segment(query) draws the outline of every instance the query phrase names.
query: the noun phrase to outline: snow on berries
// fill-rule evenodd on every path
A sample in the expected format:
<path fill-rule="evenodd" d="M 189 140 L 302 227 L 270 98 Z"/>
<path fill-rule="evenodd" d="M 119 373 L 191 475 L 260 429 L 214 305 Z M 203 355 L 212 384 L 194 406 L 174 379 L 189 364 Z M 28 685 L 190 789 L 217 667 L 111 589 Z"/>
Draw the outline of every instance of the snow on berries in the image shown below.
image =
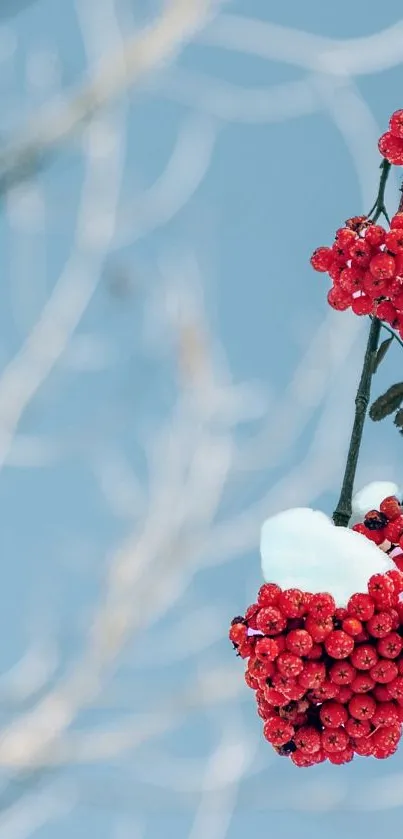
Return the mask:
<path fill-rule="evenodd" d="M 301 509 L 286 512 L 266 521 L 262 529 L 262 565 L 266 580 L 259 590 L 256 602 L 231 622 L 229 636 L 239 656 L 246 660 L 245 682 L 256 695 L 258 715 L 263 720 L 263 735 L 280 757 L 288 757 L 297 767 L 308 767 L 327 761 L 336 765 L 348 763 L 356 756 L 385 759 L 395 753 L 403 733 L 403 574 L 392 559 L 396 549 L 403 546 L 403 511 L 398 496 L 392 493 L 383 497 L 367 488 L 356 499 L 356 509 L 364 518 L 350 530 L 332 527 L 327 517 L 317 511 Z M 353 549 L 357 548 L 359 573 L 352 572 L 352 580 L 365 581 L 359 590 L 351 591 L 351 580 L 338 590 L 332 551 L 337 558 L 339 572 L 342 557 L 344 577 L 349 578 L 350 570 L 343 548 L 354 564 Z M 330 565 L 318 581 L 326 580 L 331 583 L 325 591 L 312 591 L 320 557 L 323 566 Z M 363 512 L 358 503 L 366 497 L 375 506 Z M 304 555 L 303 542 L 310 536 L 310 557 Z M 373 534 L 381 535 L 381 541 L 373 542 Z M 340 599 L 340 591 L 348 592 L 344 599 Z M 387 531 L 394 540 L 384 538 Z M 392 484 L 382 484 L 390 491 Z"/>

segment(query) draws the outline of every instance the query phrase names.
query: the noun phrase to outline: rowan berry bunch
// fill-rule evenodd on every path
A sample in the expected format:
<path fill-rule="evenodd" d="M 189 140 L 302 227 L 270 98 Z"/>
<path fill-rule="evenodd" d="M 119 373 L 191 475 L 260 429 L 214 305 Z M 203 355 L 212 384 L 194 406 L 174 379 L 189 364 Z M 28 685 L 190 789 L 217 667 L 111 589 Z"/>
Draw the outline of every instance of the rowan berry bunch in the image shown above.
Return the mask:
<path fill-rule="evenodd" d="M 247 608 L 245 615 L 233 618 L 229 635 L 238 655 L 247 660 L 245 679 L 248 686 L 255 691 L 258 714 L 263 720 L 263 734 L 279 755 L 288 756 L 296 766 L 307 767 L 328 760 L 334 764 L 348 763 L 357 755 L 384 759 L 394 754 L 401 738 L 403 718 L 403 602 L 399 601 L 403 590 L 403 573 L 397 568 L 384 574 L 375 574 L 368 581 L 367 592 L 353 594 L 345 607 L 338 607 L 331 593 L 310 593 L 297 589 L 282 590 L 275 582 L 262 584 L 255 603 Z M 403 510 L 397 498 L 388 496 L 380 505 L 380 510 L 371 510 L 354 529 L 371 540 L 394 558 L 393 548 L 403 543 Z"/>
<path fill-rule="evenodd" d="M 368 216 L 353 217 L 347 220 L 344 226 L 336 231 L 334 243 L 331 247 L 317 247 L 311 258 L 311 265 L 318 272 L 328 273 L 333 285 L 328 293 L 327 299 L 332 308 L 341 311 L 351 308 L 356 315 L 373 315 L 397 329 L 403 336 L 403 212 L 398 212 L 393 216 L 388 232 L 382 225 L 374 223 Z"/>
<path fill-rule="evenodd" d="M 379 140 L 378 145 L 379 150 L 383 157 L 392 165 L 403 165 L 403 110 L 397 110 L 392 115 L 389 121 L 389 130 L 383 134 Z"/>

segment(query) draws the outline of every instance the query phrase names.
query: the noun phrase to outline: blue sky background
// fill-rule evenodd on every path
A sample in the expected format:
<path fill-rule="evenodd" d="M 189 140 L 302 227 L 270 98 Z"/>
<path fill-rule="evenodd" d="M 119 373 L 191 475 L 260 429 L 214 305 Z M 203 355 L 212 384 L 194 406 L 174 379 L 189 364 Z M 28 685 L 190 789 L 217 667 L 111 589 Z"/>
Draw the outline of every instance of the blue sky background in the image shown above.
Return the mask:
<path fill-rule="evenodd" d="M 343 768 L 322 766 L 303 772 L 273 757 L 262 738 L 251 695 L 242 686 L 242 665 L 233 656 L 226 637 L 229 619 L 252 601 L 260 580 L 258 549 L 260 523 L 265 515 L 289 505 L 315 504 L 330 514 L 335 505 L 367 324 L 342 313 L 329 321 L 335 358 L 341 347 L 340 364 L 326 368 L 329 342 L 325 328 L 327 280 L 310 270 L 309 257 L 316 245 L 327 244 L 346 217 L 368 210 L 376 194 L 379 162 L 376 141 L 393 110 L 401 106 L 402 65 L 368 72 L 346 82 L 340 65 L 335 98 L 333 76 L 317 76 L 303 67 L 213 45 L 209 29 L 174 60 L 102 111 L 99 124 L 113 127 L 115 145 L 123 144 L 117 239 L 96 264 L 98 284 L 65 352 L 24 410 L 0 477 L 0 550 L 3 570 L 0 602 L 0 720 L 4 727 L 17 718 L 63 677 L 80 658 L 93 616 L 106 591 L 107 571 L 118 546 L 141 528 L 144 512 L 154 504 L 145 447 L 170 415 L 177 390 L 170 331 L 163 319 L 167 264 L 198 265 L 215 357 L 225 359 L 235 385 L 253 384 L 263 392 L 262 415 L 244 423 L 233 433 L 236 453 L 253 452 L 257 468 L 240 471 L 228 484 L 214 520 L 219 525 L 233 517 L 234 527 L 244 510 L 254 510 L 252 528 L 231 561 L 219 561 L 221 546 L 213 529 L 207 545 L 190 563 L 172 607 L 128 638 L 96 699 L 72 723 L 71 734 L 136 723 L 148 729 L 143 714 L 151 708 L 162 714 L 193 686 L 199 672 L 230 672 L 240 684 L 228 701 L 178 712 L 175 724 L 158 737 L 146 737 L 141 748 L 123 750 L 108 760 L 53 770 L 26 784 L 30 798 L 20 797 L 21 781 L 10 769 L 1 770 L 5 789 L 0 836 L 27 836 L 9 806 L 13 797 L 31 813 L 54 806 L 56 815 L 31 833 L 41 839 L 80 837 L 223 837 L 224 829 L 217 815 L 234 806 L 226 835 L 230 839 L 271 831 L 279 838 L 354 835 L 359 828 L 371 839 L 382 831 L 398 832 L 402 817 L 402 753 L 383 764 L 360 759 Z M 0 236 L 3 269 L 0 284 L 0 366 L 4 371 L 37 321 L 73 248 L 80 195 L 87 170 L 80 131 L 28 182 L 2 197 Z M 100 10 L 113 5 L 36 0 L 14 15 L 10 2 L 0 14 L 0 85 L 3 145 L 11 149 L 54 96 L 80 85 L 95 55 L 117 46 Z M 400 21 L 401 5 L 340 1 L 336 4 L 231 0 L 221 11 L 337 40 L 369 36 Z M 182 129 L 200 146 L 184 156 L 184 172 L 211 143 L 211 156 L 199 184 L 179 211 L 146 232 L 143 195 L 162 174 Z M 366 427 L 357 486 L 371 480 L 401 480 L 401 440 L 391 421 Z M 221 772 L 208 762 L 223 732 L 234 749 L 224 761 L 228 770 L 245 741 L 256 750 L 238 786 L 202 798 L 202 782 Z M 283 114 L 288 88 L 274 106 L 269 98 L 265 118 L 241 119 L 255 92 L 306 80 L 317 104 L 302 116 L 298 97 Z M 161 4 L 116 0 L 115 12 L 121 38 L 157 14 Z M 392 348 L 374 382 L 374 396 L 400 378 L 401 348 Z M 27 650 L 47 663 L 49 682 L 30 689 L 21 664 Z M 305 367 L 299 398 L 292 398 L 294 372 L 317 335 L 314 356 Z M 227 119 L 218 93 L 230 84 L 238 119 Z M 305 382 L 314 388 L 317 375 L 323 379 L 317 404 L 309 405 Z M 398 203 L 397 177 L 387 187 L 390 210 Z M 170 573 L 162 562 L 153 573 L 170 588 Z M 158 457 L 163 470 L 164 448 Z"/>

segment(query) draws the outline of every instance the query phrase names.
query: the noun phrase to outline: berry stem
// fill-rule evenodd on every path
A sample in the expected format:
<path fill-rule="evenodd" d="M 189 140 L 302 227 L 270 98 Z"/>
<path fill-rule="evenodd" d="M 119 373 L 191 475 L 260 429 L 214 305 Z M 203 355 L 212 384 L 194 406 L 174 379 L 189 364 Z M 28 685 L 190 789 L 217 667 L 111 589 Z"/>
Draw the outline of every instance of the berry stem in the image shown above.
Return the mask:
<path fill-rule="evenodd" d="M 373 206 L 369 212 L 368 217 L 372 216 L 372 220 L 375 224 L 382 213 L 390 224 L 390 220 L 385 205 L 385 191 L 387 180 L 391 169 L 391 165 L 385 158 L 380 165 L 381 173 L 378 192 L 376 200 Z"/>
<path fill-rule="evenodd" d="M 374 356 L 377 350 L 382 326 L 381 321 L 374 317 L 371 323 L 361 376 L 355 400 L 355 413 L 344 476 L 339 500 L 333 515 L 333 521 L 336 526 L 347 527 L 352 513 L 352 499 L 354 482 L 366 415 L 369 401 L 373 369 Z"/>
<path fill-rule="evenodd" d="M 382 328 L 387 332 L 403 347 L 403 341 L 396 333 L 393 329 L 384 322 L 382 320 L 381 324 Z M 370 315 L 371 321 L 374 317 Z"/>

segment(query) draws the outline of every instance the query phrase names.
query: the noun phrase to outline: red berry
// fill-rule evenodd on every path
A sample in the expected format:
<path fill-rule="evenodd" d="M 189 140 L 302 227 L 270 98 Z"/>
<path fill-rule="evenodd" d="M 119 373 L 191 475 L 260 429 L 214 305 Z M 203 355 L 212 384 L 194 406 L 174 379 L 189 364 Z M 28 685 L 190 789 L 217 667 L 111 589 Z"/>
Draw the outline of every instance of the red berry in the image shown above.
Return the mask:
<path fill-rule="evenodd" d="M 371 721 L 375 727 L 380 726 L 391 725 L 399 723 L 399 714 L 396 705 L 391 701 L 379 703 L 376 710 L 376 711 Z"/>
<path fill-rule="evenodd" d="M 398 744 L 401 737 L 401 726 L 394 724 L 396 725 L 383 726 L 373 734 L 373 745 L 374 749 L 373 753 L 376 758 L 380 759 L 388 757 L 395 753 Z"/>
<path fill-rule="evenodd" d="M 330 680 L 337 685 L 349 685 L 353 680 L 356 674 L 356 670 L 350 662 L 344 660 L 336 662 L 330 668 L 329 672 Z"/>
<path fill-rule="evenodd" d="M 403 573 L 398 568 L 387 571 L 385 575 L 391 579 L 394 586 L 395 594 L 399 595 L 399 594 L 403 592 Z M 393 619 L 395 616 L 397 621 L 393 627 L 393 628 L 397 629 L 400 623 L 398 614 L 395 609 L 390 609 L 390 612 Z"/>
<path fill-rule="evenodd" d="M 286 625 L 286 619 L 279 609 L 273 606 L 269 606 L 261 609 L 257 617 L 257 628 L 267 635 L 276 635 L 285 629 Z"/>
<path fill-rule="evenodd" d="M 286 640 L 286 647 L 293 653 L 300 656 L 305 656 L 313 649 L 313 640 L 309 633 L 304 629 L 295 629 L 288 633 Z"/>
<path fill-rule="evenodd" d="M 389 131 L 382 135 L 378 142 L 378 148 L 382 156 L 388 160 L 392 165 L 403 165 L 403 139 L 396 137 Z"/>
<path fill-rule="evenodd" d="M 392 326 L 396 322 L 397 314 L 396 308 L 391 301 L 387 300 L 383 300 L 377 304 L 376 311 L 376 315 L 380 320 L 384 321 Z M 387 514 L 386 510 L 382 510 L 382 503 L 381 505 L 381 511 Z"/>
<path fill-rule="evenodd" d="M 403 212 L 398 212 L 392 217 L 390 225 L 391 229 L 402 228 L 403 228 Z"/>
<path fill-rule="evenodd" d="M 284 652 L 279 655 L 276 662 L 278 670 L 281 674 L 287 677 L 295 677 L 299 675 L 304 668 L 304 663 L 300 657 L 290 652 Z"/>
<path fill-rule="evenodd" d="M 376 703 L 372 696 L 368 694 L 364 694 L 362 695 L 355 695 L 350 701 L 348 705 L 349 712 L 352 717 L 362 720 L 370 720 L 374 715 L 376 708 Z"/>
<path fill-rule="evenodd" d="M 305 622 L 305 627 L 315 643 L 321 643 L 333 630 L 333 622 L 331 617 L 315 618 L 311 615 L 308 615 Z"/>
<path fill-rule="evenodd" d="M 323 662 L 309 661 L 305 663 L 304 669 L 298 678 L 300 685 L 307 689 L 315 689 L 325 680 L 326 674 L 326 669 Z"/>
<path fill-rule="evenodd" d="M 257 639 L 255 647 L 255 653 L 258 658 L 264 660 L 269 659 L 267 660 L 274 661 L 279 653 L 279 646 L 274 638 L 263 637 Z"/>
<path fill-rule="evenodd" d="M 315 618 L 325 617 L 326 618 L 334 615 L 336 608 L 335 600 L 331 594 L 327 593 L 316 593 L 311 596 L 308 609 L 308 613 Z"/>
<path fill-rule="evenodd" d="M 396 675 L 396 677 L 388 683 L 387 687 L 390 697 L 391 697 L 399 701 L 403 701 L 403 676 Z"/>
<path fill-rule="evenodd" d="M 388 522 L 385 528 L 385 534 L 386 538 L 390 540 L 394 544 L 398 544 L 399 540 L 403 533 L 403 516 L 400 511 L 398 516 L 393 519 L 395 520 Z"/>
<path fill-rule="evenodd" d="M 385 702 L 390 701 L 391 695 L 389 690 L 388 685 L 380 684 L 378 683 L 373 690 L 373 695 L 377 702 L 381 703 Z"/>
<path fill-rule="evenodd" d="M 264 691 L 264 697 L 268 704 L 276 708 L 286 704 L 290 701 L 286 698 L 282 692 L 274 688 L 270 687 L 266 687 Z"/>
<path fill-rule="evenodd" d="M 356 315 L 360 316 L 364 316 L 372 313 L 373 309 L 373 301 L 371 297 L 363 293 L 358 296 L 353 298 L 351 302 L 351 306 L 352 310 Z"/>
<path fill-rule="evenodd" d="M 232 642 L 234 644 L 238 645 L 244 641 L 247 637 L 247 626 L 243 623 L 237 623 L 231 625 L 229 632 L 229 638 Z"/>
<path fill-rule="evenodd" d="M 361 756 L 372 756 L 374 750 L 372 738 L 363 737 L 358 739 L 354 740 L 353 744 L 353 748 L 355 753 Z"/>
<path fill-rule="evenodd" d="M 398 252 L 403 250 L 403 230 L 398 228 L 389 231 L 386 236 L 385 243 L 388 250 L 394 254 Z"/>
<path fill-rule="evenodd" d="M 358 618 L 349 617 L 342 621 L 342 627 L 343 631 L 352 636 L 356 636 L 360 634 L 363 630 L 363 626 L 361 622 Z"/>
<path fill-rule="evenodd" d="M 368 582 L 368 592 L 377 605 L 392 605 L 394 600 L 394 587 L 392 581 L 383 574 L 376 574 L 371 576 Z"/>
<path fill-rule="evenodd" d="M 260 607 L 273 606 L 277 604 L 279 597 L 281 593 L 281 588 L 274 583 L 265 583 L 260 587 L 257 600 Z"/>
<path fill-rule="evenodd" d="M 336 659 L 343 659 L 348 657 L 352 652 L 354 648 L 354 641 L 352 637 L 342 630 L 334 630 L 325 638 L 325 649 L 329 655 Z"/>
<path fill-rule="evenodd" d="M 321 738 L 323 751 L 329 754 L 337 752 L 343 752 L 347 747 L 349 743 L 349 737 L 344 728 L 341 727 L 337 728 L 326 728 L 322 733 Z"/>
<path fill-rule="evenodd" d="M 253 629 L 257 629 L 257 618 L 260 608 L 257 603 L 249 606 L 246 611 L 244 620 L 247 625 Z"/>
<path fill-rule="evenodd" d="M 351 684 L 351 688 L 355 694 L 365 693 L 371 690 L 375 687 L 375 682 L 368 672 L 359 672 L 353 680 Z"/>
<path fill-rule="evenodd" d="M 335 239 L 338 245 L 342 248 L 348 248 L 357 238 L 357 234 L 351 229 L 347 227 L 341 227 L 336 232 Z"/>
<path fill-rule="evenodd" d="M 382 638 L 378 641 L 377 648 L 379 654 L 385 658 L 390 659 L 395 659 L 399 655 L 401 651 L 403 646 L 403 642 L 400 636 L 395 632 L 391 632 Z"/>
<path fill-rule="evenodd" d="M 330 306 L 336 310 L 341 311 L 348 309 L 351 303 L 351 297 L 349 293 L 338 287 L 334 287 L 329 290 L 327 296 L 327 300 Z"/>
<path fill-rule="evenodd" d="M 300 751 L 305 754 L 314 754 L 320 750 L 321 742 L 321 738 L 319 733 L 313 726 L 302 726 L 295 735 L 294 740 L 295 744 Z"/>
<path fill-rule="evenodd" d="M 330 763 L 337 765 L 341 765 L 352 761 L 354 756 L 353 748 L 349 745 L 345 750 L 332 753 L 328 753 L 328 759 Z"/>
<path fill-rule="evenodd" d="M 325 758 L 321 750 L 313 754 L 309 755 L 297 749 L 290 755 L 291 760 L 296 766 L 301 767 L 309 767 L 322 762 Z"/>
<path fill-rule="evenodd" d="M 294 727 L 288 722 L 278 717 L 276 717 L 267 721 L 263 728 L 264 735 L 267 740 L 274 745 L 280 746 L 290 741 L 294 735 Z"/>
<path fill-rule="evenodd" d="M 369 720 L 365 719 L 357 719 L 353 717 L 350 717 L 345 724 L 346 731 L 350 737 L 357 739 L 368 736 L 371 731 L 371 724 Z"/>
<path fill-rule="evenodd" d="M 310 259 L 310 263 L 314 269 L 319 272 L 327 272 L 332 264 L 334 257 L 332 250 L 328 247 L 318 247 L 313 253 Z"/>
<path fill-rule="evenodd" d="M 286 589 L 279 595 L 278 606 L 282 613 L 288 618 L 298 618 L 305 614 L 306 610 L 306 605 L 304 593 L 298 589 Z"/>
<path fill-rule="evenodd" d="M 349 248 L 348 252 L 353 264 L 359 267 L 366 268 L 370 263 L 372 255 L 372 248 L 370 244 L 367 240 L 358 237 Z"/>
<path fill-rule="evenodd" d="M 323 702 L 327 700 L 338 698 L 339 694 L 339 686 L 329 680 L 325 679 L 318 687 L 316 687 L 313 693 L 315 700 L 319 702 Z"/>
<path fill-rule="evenodd" d="M 364 235 L 365 241 L 369 243 L 373 247 L 378 247 L 384 243 L 386 232 L 384 228 L 380 225 L 376 224 L 371 224 L 366 230 Z"/>
<path fill-rule="evenodd" d="M 347 722 L 348 716 L 347 710 L 341 703 L 333 701 L 328 701 L 323 703 L 320 709 L 320 718 L 324 726 L 328 727 L 337 728 L 343 725 Z"/>
<path fill-rule="evenodd" d="M 322 648 L 321 644 L 317 643 L 314 643 L 312 648 L 309 653 L 306 654 L 306 658 L 310 660 L 316 660 L 321 659 L 323 651 Z"/>
<path fill-rule="evenodd" d="M 381 660 L 374 665 L 369 672 L 373 679 L 377 682 L 384 684 L 388 684 L 394 680 L 395 680 L 398 675 L 398 669 L 396 665 L 393 661 L 387 660 Z"/>
<path fill-rule="evenodd" d="M 389 612 L 383 611 L 375 614 L 366 624 L 367 629 L 371 636 L 377 638 L 383 638 L 391 632 L 392 626 L 392 618 Z"/>
<path fill-rule="evenodd" d="M 364 644 L 356 647 L 353 651 L 350 658 L 352 665 L 360 670 L 370 670 L 377 662 L 379 657 L 374 647 L 368 644 Z"/>
<path fill-rule="evenodd" d="M 373 256 L 369 264 L 369 269 L 372 275 L 377 279 L 391 279 L 395 274 L 395 262 L 394 257 L 384 252 L 382 252 Z"/>
<path fill-rule="evenodd" d="M 350 615 L 357 618 L 362 621 L 367 621 L 374 615 L 375 607 L 373 600 L 369 595 L 357 593 L 352 595 L 348 601 L 347 608 Z"/>
<path fill-rule="evenodd" d="M 389 129 L 392 135 L 398 138 L 403 138 L 403 110 L 397 110 L 391 115 L 389 122 Z"/>
<path fill-rule="evenodd" d="M 348 704 L 349 700 L 351 699 L 353 695 L 353 691 L 351 690 L 350 686 L 346 685 L 346 686 L 342 685 L 344 686 L 339 686 L 338 699 L 339 702 L 343 704 Z"/>

